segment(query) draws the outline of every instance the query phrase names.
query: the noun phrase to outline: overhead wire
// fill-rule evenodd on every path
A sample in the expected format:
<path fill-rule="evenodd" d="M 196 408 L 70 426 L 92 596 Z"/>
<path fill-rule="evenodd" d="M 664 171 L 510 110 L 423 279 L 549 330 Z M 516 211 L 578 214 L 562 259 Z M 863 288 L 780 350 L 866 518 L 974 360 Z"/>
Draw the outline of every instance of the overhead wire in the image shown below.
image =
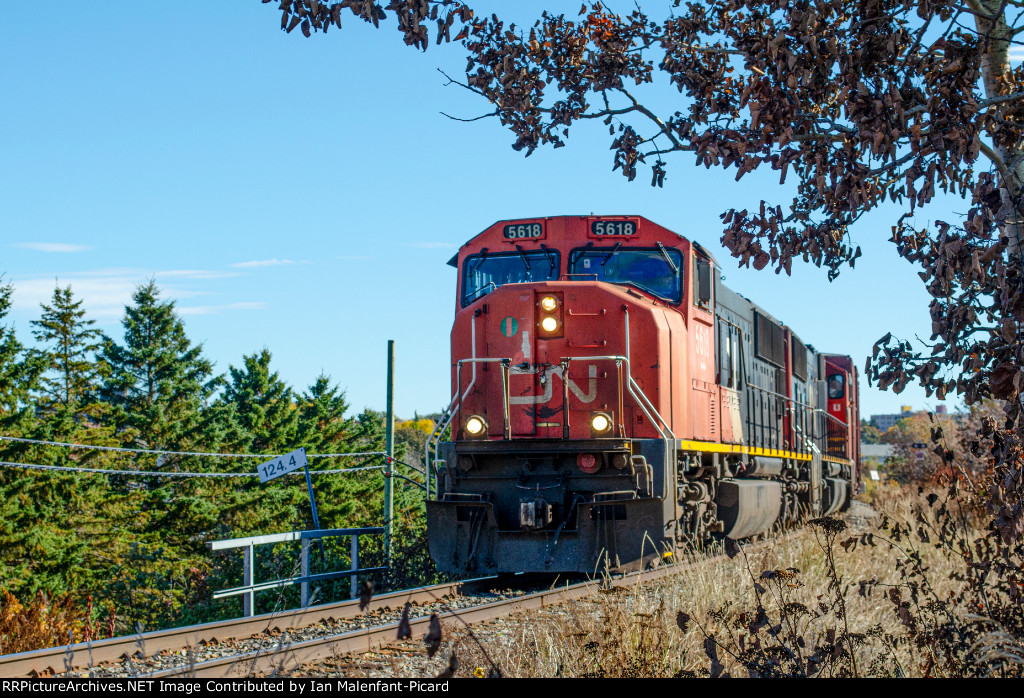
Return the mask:
<path fill-rule="evenodd" d="M 144 471 L 80 467 L 82 466 L 60 466 L 0 461 L 0 467 L 34 470 L 57 471 L 99 474 L 152 477 L 203 478 L 226 478 L 259 477 L 258 473 L 207 473 L 164 471 Z M 341 469 L 317 470 L 310 470 L 310 475 L 320 475 L 349 473 L 372 470 L 382 470 L 385 466 L 365 466 Z M 284 474 L 303 474 L 302 468 Z"/>
<path fill-rule="evenodd" d="M 284 454 L 250 454 L 180 451 L 176 451 L 156 449 L 143 449 L 124 447 L 104 446 L 55 441 L 32 439 L 22 437 L 0 436 L 0 441 L 5 441 L 103 451 L 163 455 L 172 455 L 206 457 L 247 458 L 255 458 L 272 459 Z M 314 454 L 306 454 L 306 458 L 352 457 L 387 456 L 386 452 L 380 451 L 363 452 Z"/>
<path fill-rule="evenodd" d="M 109 452 L 160 455 L 233 458 L 255 458 L 271 460 L 285 454 L 252 454 L 187 451 L 176 451 L 160 449 L 146 449 L 85 444 L 0 435 L 0 441 Z M 151 476 L 178 477 L 257 477 L 256 473 L 185 473 L 166 471 L 149 471 L 119 470 L 20 463 L 0 461 L 0 466 L 44 470 Z M 306 454 L 306 458 L 384 457 L 392 463 L 400 464 L 423 475 L 423 470 L 416 466 L 387 455 L 385 451 L 366 451 L 361 452 Z M 369 470 L 386 470 L 385 465 L 323 470 L 311 470 L 310 475 L 346 473 Z M 421 486 L 418 482 L 399 476 Z"/>

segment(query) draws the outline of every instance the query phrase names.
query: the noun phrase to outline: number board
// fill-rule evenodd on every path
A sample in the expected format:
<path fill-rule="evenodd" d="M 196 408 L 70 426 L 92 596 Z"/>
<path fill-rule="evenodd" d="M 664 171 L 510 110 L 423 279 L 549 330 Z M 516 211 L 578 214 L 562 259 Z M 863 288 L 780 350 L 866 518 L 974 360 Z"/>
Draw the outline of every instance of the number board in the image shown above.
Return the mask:
<path fill-rule="evenodd" d="M 532 239 L 539 239 L 544 237 L 544 224 L 540 222 L 534 222 L 532 223 L 518 223 L 505 225 L 503 229 L 503 237 L 509 240 Z"/>
<path fill-rule="evenodd" d="M 308 462 L 304 447 L 260 464 L 257 469 L 261 484 L 293 471 L 307 466 Z"/>
<path fill-rule="evenodd" d="M 590 228 L 590 236 L 599 238 L 612 237 L 618 238 L 623 237 L 630 237 L 638 235 L 639 229 L 638 220 L 623 220 L 599 220 L 591 221 Z"/>

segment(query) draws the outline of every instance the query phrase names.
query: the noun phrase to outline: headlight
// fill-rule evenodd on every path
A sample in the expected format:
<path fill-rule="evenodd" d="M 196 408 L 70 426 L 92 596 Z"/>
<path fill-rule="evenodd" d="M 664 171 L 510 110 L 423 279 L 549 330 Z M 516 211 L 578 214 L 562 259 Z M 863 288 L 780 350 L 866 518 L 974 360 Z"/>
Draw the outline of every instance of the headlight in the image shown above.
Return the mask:
<path fill-rule="evenodd" d="M 554 311 L 557 307 L 557 299 L 552 296 L 545 296 L 540 302 L 540 306 L 545 312 L 550 312 Z"/>
<path fill-rule="evenodd" d="M 481 417 L 475 415 L 466 420 L 465 429 L 468 434 L 472 436 L 477 436 L 483 433 L 486 428 L 486 421 Z"/>
<path fill-rule="evenodd" d="M 591 425 L 592 429 L 596 432 L 601 433 L 609 431 L 612 426 L 612 422 L 609 416 L 603 413 L 596 413 L 592 416 Z"/>
<path fill-rule="evenodd" d="M 541 322 L 541 328 L 547 333 L 551 333 L 555 332 L 558 328 L 558 320 L 554 317 L 549 316 L 543 318 Z"/>

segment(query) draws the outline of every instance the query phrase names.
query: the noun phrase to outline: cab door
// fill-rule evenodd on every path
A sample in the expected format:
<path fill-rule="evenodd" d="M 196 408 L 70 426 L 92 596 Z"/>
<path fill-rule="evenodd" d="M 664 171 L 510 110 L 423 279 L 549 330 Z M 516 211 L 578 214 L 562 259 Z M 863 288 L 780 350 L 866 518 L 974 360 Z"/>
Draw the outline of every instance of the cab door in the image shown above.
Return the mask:
<path fill-rule="evenodd" d="M 740 364 L 740 351 L 741 331 L 737 326 L 719 315 L 716 322 L 717 377 L 721 440 L 724 443 L 742 443 L 743 437 L 740 409 L 741 369 Z"/>
<path fill-rule="evenodd" d="M 850 458 L 847 450 L 849 427 L 849 404 L 850 376 L 848 371 L 838 363 L 825 356 L 823 360 L 826 398 L 826 439 L 827 455 L 843 458 Z"/>

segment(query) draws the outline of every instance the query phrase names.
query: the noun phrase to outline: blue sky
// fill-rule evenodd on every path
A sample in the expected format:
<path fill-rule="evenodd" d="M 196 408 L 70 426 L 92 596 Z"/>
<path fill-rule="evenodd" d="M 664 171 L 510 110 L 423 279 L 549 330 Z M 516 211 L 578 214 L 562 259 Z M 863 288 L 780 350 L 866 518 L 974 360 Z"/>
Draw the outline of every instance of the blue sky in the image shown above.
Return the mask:
<path fill-rule="evenodd" d="M 866 216 L 852 232 L 865 256 L 832 283 L 815 267 L 795 264 L 792 278 L 738 267 L 719 242 L 723 210 L 757 206 L 761 197 L 784 203 L 790 198 L 768 171 L 734 182 L 734 174 L 694 167 L 689 156 L 673 157 L 664 189 L 651 189 L 646 170 L 632 184 L 612 171 L 607 128 L 595 123 L 575 130 L 566 148 L 525 157 L 511 149 L 512 136 L 493 120 L 455 123 L 438 112 L 475 117 L 487 106 L 457 87 L 445 87 L 439 68 L 460 76 L 466 61 L 458 46 L 434 47 L 424 54 L 406 47 L 394 30 L 376 31 L 350 16 L 341 30 L 309 39 L 280 32 L 276 3 L 142 3 L 113 0 L 98 5 L 62 2 L 42 20 L 25 18 L 0 24 L 0 272 L 16 286 L 13 318 L 21 340 L 31 341 L 29 324 L 56 284 L 71 284 L 103 331 L 119 338 L 121 314 L 135 286 L 154 277 L 220 372 L 267 346 L 282 377 L 301 390 L 323 370 L 344 387 L 354 409 L 384 407 L 387 339 L 397 340 L 397 411 L 403 416 L 439 410 L 449 400 L 448 346 L 456 271 L 444 264 L 461 243 L 498 219 L 577 213 L 640 214 L 706 245 L 723 265 L 727 285 L 761 304 L 821 350 L 852 354 L 861 368 L 873 342 L 889 331 L 907 338 L 930 336 L 926 294 L 914 267 L 898 258 L 888 240 L 896 209 Z M 899 396 L 861 386 L 864 414 L 938 405 L 912 386 Z M 963 202 L 942 200 L 918 215 L 918 225 L 968 208 Z M 673 97 L 661 78 L 657 101 L 669 105 Z M 522 3 L 515 10 L 524 17 L 542 4 Z"/>

